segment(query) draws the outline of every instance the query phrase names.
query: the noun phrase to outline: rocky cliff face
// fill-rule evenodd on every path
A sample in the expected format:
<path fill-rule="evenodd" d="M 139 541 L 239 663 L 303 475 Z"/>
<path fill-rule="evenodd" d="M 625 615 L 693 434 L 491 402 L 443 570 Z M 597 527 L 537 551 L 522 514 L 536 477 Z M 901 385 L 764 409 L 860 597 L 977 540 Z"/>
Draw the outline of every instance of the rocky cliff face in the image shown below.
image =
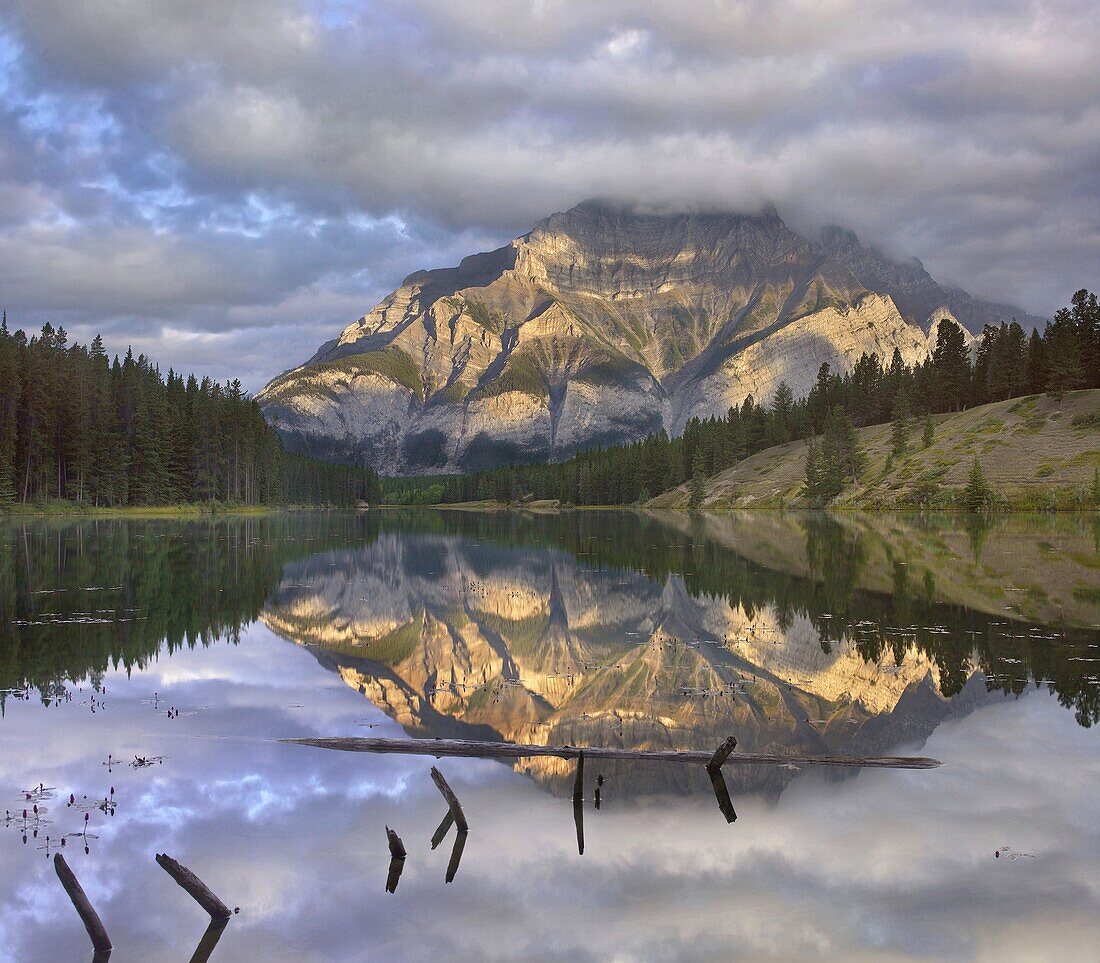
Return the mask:
<path fill-rule="evenodd" d="M 305 363 L 273 380 L 258 396 L 265 412 L 293 447 L 313 454 L 368 462 L 386 474 L 468 471 L 508 462 L 560 459 L 584 448 L 632 439 L 662 428 L 676 435 L 691 416 L 721 415 L 750 395 L 765 404 L 783 379 L 799 394 L 808 391 L 822 362 L 845 372 L 866 352 L 920 361 L 934 344 L 936 324 L 949 317 L 974 330 L 1022 312 L 973 300 L 963 292 L 939 287 L 918 262 L 896 263 L 861 245 L 851 232 L 830 228 L 811 240 L 791 231 L 772 209 L 753 216 L 722 214 L 639 215 L 588 202 L 538 223 L 531 232 L 499 250 L 466 258 L 458 268 L 419 272 Z"/>

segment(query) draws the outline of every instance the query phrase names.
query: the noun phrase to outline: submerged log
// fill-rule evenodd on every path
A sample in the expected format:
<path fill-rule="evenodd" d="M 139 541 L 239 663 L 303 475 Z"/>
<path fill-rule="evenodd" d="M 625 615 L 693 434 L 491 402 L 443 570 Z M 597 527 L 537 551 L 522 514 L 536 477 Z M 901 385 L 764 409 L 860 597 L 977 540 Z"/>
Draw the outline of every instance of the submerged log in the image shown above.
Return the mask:
<path fill-rule="evenodd" d="M 87 897 L 75 876 L 62 855 L 58 853 L 54 857 L 55 870 L 64 888 L 80 917 L 92 942 L 97 957 L 104 959 L 109 956 L 112 950 L 112 944 L 102 922 Z"/>
<path fill-rule="evenodd" d="M 156 861 L 186 892 L 194 898 L 213 920 L 227 920 L 233 915 L 229 909 L 192 871 L 165 854 L 156 854 Z"/>
<path fill-rule="evenodd" d="M 498 758 L 504 759 L 547 756 L 569 759 L 577 758 L 582 749 L 574 746 L 551 746 L 441 739 L 391 739 L 367 737 L 285 738 L 279 742 L 336 750 L 358 752 L 411 754 L 441 757 Z M 941 761 L 927 757 L 899 756 L 874 756 L 792 755 L 776 753 L 739 753 L 727 759 L 724 764 L 782 764 L 901 769 L 931 769 L 941 766 Z M 705 765 L 714 759 L 715 754 L 707 751 L 675 750 L 647 750 L 583 747 L 583 751 L 588 758 L 633 761 L 700 763 Z"/>
<path fill-rule="evenodd" d="M 439 770 L 434 765 L 431 769 L 431 776 L 437 787 L 447 802 L 449 806 L 459 833 L 467 833 L 468 825 L 461 806 L 455 794 Z"/>

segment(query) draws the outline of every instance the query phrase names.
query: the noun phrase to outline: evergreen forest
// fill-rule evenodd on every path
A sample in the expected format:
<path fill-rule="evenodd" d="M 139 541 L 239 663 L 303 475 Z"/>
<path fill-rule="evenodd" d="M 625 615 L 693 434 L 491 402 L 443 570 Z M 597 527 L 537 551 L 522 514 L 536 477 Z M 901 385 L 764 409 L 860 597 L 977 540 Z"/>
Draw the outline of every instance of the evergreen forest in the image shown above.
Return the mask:
<path fill-rule="evenodd" d="M 0 323 L 0 506 L 35 505 L 58 500 L 84 507 L 117 507 L 192 504 L 238 506 L 281 505 L 346 505 L 378 499 L 378 478 L 371 470 L 319 461 L 286 451 L 276 431 L 266 423 L 258 405 L 235 381 L 225 384 L 169 371 L 165 377 L 145 355 L 109 358 L 98 335 L 89 346 L 69 343 L 65 329 L 46 324 L 36 336 L 8 330 L 6 313 Z"/>

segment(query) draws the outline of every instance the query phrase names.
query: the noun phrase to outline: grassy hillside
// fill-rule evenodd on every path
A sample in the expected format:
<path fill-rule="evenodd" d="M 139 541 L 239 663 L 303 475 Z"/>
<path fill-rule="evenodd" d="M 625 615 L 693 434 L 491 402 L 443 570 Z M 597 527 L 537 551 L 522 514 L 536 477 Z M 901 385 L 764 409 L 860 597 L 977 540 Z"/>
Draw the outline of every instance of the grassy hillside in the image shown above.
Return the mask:
<path fill-rule="evenodd" d="M 986 478 L 1006 508 L 1047 510 L 1097 507 L 1089 500 L 1095 472 L 1100 465 L 1100 389 L 1066 393 L 1061 403 L 1042 394 L 977 407 L 961 413 L 935 416 L 934 443 L 923 449 L 920 420 L 913 420 L 908 451 L 903 457 L 890 459 L 891 425 L 878 425 L 859 430 L 860 443 L 867 457 L 867 465 L 858 484 L 849 484 L 830 506 L 866 509 L 953 508 L 977 455 Z M 801 506 L 805 468 L 806 441 L 770 448 L 707 480 L 706 508 Z M 653 499 L 648 506 L 656 508 L 685 508 L 690 498 L 686 485 Z"/>

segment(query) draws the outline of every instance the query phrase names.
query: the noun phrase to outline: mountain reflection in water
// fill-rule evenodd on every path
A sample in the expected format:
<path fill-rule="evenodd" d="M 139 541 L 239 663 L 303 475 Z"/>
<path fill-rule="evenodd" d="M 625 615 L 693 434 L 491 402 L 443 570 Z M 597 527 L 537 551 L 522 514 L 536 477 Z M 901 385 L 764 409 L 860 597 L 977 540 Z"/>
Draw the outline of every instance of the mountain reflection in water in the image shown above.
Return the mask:
<path fill-rule="evenodd" d="M 1006 609 L 1003 580 L 988 599 L 978 587 L 965 606 L 937 588 L 937 570 L 973 567 L 975 553 L 992 559 L 999 551 L 996 529 L 976 532 L 941 524 L 921 531 L 937 554 L 907 558 L 898 545 L 826 516 L 717 516 L 707 519 L 588 513 L 548 517 L 449 513 L 384 520 L 372 543 L 292 562 L 259 616 L 275 633 L 312 648 L 318 659 L 416 736 L 506 740 L 520 743 L 688 749 L 712 748 L 734 732 L 743 751 L 872 755 L 925 738 L 943 719 L 1033 683 L 1048 682 L 1086 726 L 1098 718 L 1100 688 L 1077 660 L 1100 653 L 1091 624 L 1039 626 Z M 631 767 L 631 785 L 653 789 L 707 785 L 697 767 Z M 1070 591 L 1089 573 L 1074 560 L 1095 536 L 1090 528 L 1072 525 L 1047 535 L 1075 545 L 1058 553 Z M 779 790 L 796 771 L 733 766 L 727 775 L 736 789 Z M 541 757 L 520 763 L 523 770 L 564 793 L 573 768 L 567 761 Z M 875 583 L 889 564 L 886 592 Z M 1082 620 L 1100 616 L 1079 605 Z"/>
<path fill-rule="evenodd" d="M 1003 517 L 976 529 L 950 519 L 748 513 L 701 517 L 582 513 L 554 517 L 420 512 L 174 521 L 0 523 L 0 793 L 10 809 L 28 786 L 56 787 L 57 798 L 42 801 L 40 836 L 23 843 L 19 818 L 0 828 L 0 960 L 70 959 L 87 940 L 49 865 L 44 834 L 70 833 L 91 813 L 88 837 L 72 839 L 67 854 L 124 959 L 176 959 L 204 925 L 151 857 L 167 850 L 240 909 L 220 939 L 214 959 L 664 958 L 926 956 L 1018 958 L 1077 957 L 1100 936 L 1097 735 L 1097 520 L 1087 517 Z M 470 819 L 470 838 L 429 841 L 446 808 L 429 775 L 430 758 L 351 755 L 280 744 L 272 737 L 369 734 L 395 738 L 404 734 L 712 750 L 731 732 L 742 750 L 857 753 L 921 751 L 945 761 L 937 771 L 832 773 L 727 765 L 738 821 L 727 826 L 702 767 L 586 765 L 582 813 L 539 787 L 568 796 L 573 765 L 552 759 L 526 762 L 519 773 L 485 760 L 440 760 Z M 410 852 L 391 894 L 386 825 L 398 831 Z M 85 802 L 109 796 L 110 813 Z"/>

